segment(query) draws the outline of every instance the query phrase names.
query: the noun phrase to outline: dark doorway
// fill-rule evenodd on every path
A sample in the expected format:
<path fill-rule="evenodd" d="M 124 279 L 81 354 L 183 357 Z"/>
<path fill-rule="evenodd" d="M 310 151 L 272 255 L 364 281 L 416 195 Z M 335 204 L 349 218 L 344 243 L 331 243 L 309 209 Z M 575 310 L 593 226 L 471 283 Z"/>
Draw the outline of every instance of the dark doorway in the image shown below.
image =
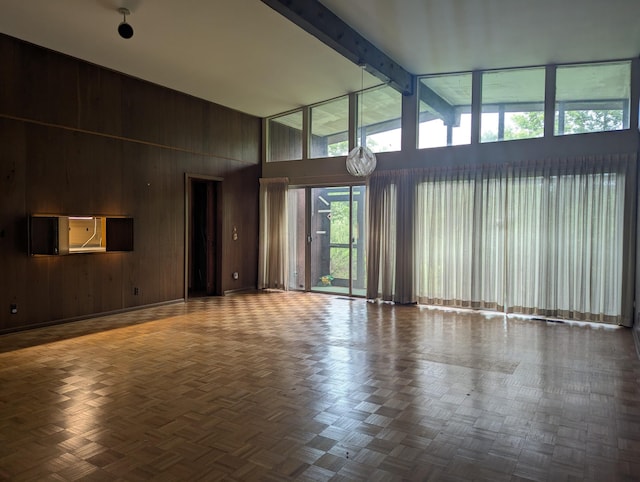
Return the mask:
<path fill-rule="evenodd" d="M 191 179 L 190 188 L 189 251 L 189 280 L 188 293 L 189 297 L 206 296 L 219 294 L 219 287 L 218 272 L 219 260 L 217 232 L 218 182 L 209 180 Z"/>

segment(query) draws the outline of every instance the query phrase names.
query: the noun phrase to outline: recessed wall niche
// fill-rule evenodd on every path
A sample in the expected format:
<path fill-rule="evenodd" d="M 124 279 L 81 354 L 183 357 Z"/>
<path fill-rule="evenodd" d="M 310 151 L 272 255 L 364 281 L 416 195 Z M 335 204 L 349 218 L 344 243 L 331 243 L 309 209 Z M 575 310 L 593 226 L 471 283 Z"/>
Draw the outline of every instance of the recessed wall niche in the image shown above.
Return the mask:
<path fill-rule="evenodd" d="M 32 215 L 29 221 L 29 255 L 62 255 L 86 253 L 97 253 L 113 251 L 133 251 L 133 218 L 121 216 L 106 216 L 92 215 L 70 216 Z"/>

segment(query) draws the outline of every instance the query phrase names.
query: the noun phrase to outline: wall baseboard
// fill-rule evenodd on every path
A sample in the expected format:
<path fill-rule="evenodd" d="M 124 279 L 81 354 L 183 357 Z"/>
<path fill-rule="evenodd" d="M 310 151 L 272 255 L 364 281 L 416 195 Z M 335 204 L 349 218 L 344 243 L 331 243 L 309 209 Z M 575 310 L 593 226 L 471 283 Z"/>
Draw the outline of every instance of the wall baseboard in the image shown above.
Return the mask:
<path fill-rule="evenodd" d="M 63 324 L 85 320 L 124 313 L 161 306 L 185 302 L 184 298 L 172 300 L 144 305 L 114 310 L 105 312 L 95 313 L 68 318 L 55 320 L 27 325 L 18 327 L 14 327 L 0 330 L 0 335 L 41 328 Z"/>
<path fill-rule="evenodd" d="M 254 286 L 250 286 L 252 287 L 245 287 L 231 290 L 227 290 L 223 292 L 223 295 L 229 295 L 249 292 L 256 291 L 256 287 Z"/>

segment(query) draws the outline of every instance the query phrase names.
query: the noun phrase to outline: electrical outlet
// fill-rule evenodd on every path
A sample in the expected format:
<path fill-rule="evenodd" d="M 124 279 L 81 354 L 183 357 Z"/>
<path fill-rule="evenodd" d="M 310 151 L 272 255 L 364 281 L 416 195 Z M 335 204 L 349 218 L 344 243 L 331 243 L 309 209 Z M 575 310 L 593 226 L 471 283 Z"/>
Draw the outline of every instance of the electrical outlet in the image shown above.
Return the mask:
<path fill-rule="evenodd" d="M 234 280 L 238 280 L 239 278 L 239 274 L 238 272 L 234 272 L 233 275 L 232 274 Z"/>
<path fill-rule="evenodd" d="M 10 313 L 13 314 L 17 314 L 18 312 L 17 304 L 10 304 Z"/>
<path fill-rule="evenodd" d="M 139 296 L 139 289 L 138 287 L 134 287 L 133 290 L 133 295 L 137 296 L 138 294 Z"/>

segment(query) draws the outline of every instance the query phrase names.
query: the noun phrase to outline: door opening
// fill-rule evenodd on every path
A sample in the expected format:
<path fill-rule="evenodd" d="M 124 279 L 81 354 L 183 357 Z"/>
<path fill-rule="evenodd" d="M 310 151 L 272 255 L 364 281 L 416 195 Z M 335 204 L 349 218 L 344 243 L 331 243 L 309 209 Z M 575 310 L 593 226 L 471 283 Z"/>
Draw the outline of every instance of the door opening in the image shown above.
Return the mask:
<path fill-rule="evenodd" d="M 365 186 L 295 188 L 289 190 L 289 233 L 290 257 L 289 289 L 299 289 L 357 296 L 366 296 L 366 266 L 365 247 L 366 243 L 365 210 Z"/>
<path fill-rule="evenodd" d="M 218 213 L 217 209 L 218 181 L 192 178 L 189 184 L 189 196 L 188 263 L 188 297 L 208 296 L 220 294 L 219 271 Z"/>

